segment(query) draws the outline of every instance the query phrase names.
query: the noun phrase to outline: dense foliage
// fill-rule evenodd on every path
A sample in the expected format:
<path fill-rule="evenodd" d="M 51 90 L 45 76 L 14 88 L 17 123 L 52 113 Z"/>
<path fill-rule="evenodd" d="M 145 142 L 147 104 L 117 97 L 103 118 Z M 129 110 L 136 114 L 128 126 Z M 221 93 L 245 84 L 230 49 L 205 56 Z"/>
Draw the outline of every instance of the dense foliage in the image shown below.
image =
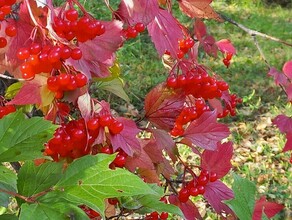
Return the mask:
<path fill-rule="evenodd" d="M 0 165 L 0 207 L 15 205 L 14 209 L 0 215 L 0 219 L 117 219 L 128 216 L 144 219 L 167 219 L 175 215 L 185 219 L 202 219 L 196 203 L 202 201 L 211 206 L 214 212 L 223 218 L 234 219 L 254 219 L 271 218 L 283 209 L 282 205 L 267 201 L 265 196 L 255 199 L 256 188 L 254 184 L 234 174 L 234 183 L 231 190 L 221 179 L 230 172 L 233 153 L 232 143 L 227 139 L 230 133 L 228 126 L 217 120 L 236 115 L 236 107 L 243 100 L 230 92 L 228 83 L 217 73 L 200 63 L 200 53 L 205 53 L 214 58 L 222 59 L 222 64 L 229 68 L 236 50 L 229 39 L 216 40 L 208 31 L 203 19 L 213 19 L 220 22 L 226 19 L 215 12 L 208 1 L 181 0 L 177 2 L 182 13 L 193 19 L 191 28 L 183 25 L 172 14 L 172 2 L 160 0 L 121 0 L 116 9 L 105 0 L 105 4 L 112 13 L 112 21 L 104 21 L 94 18 L 78 0 L 68 0 L 58 7 L 54 6 L 52 1 L 17 0 L 2 0 L 0 4 L 1 35 L 0 44 L 2 77 L 12 81 L 1 98 L 0 115 Z M 168 73 L 165 81 L 151 90 L 144 99 L 144 118 L 120 117 L 105 100 L 99 100 L 94 89 L 108 91 L 129 102 L 128 97 L 123 88 L 119 64 L 116 53 L 126 42 L 147 31 Z M 292 61 L 287 61 L 281 73 L 271 66 L 269 73 L 287 94 L 288 100 L 292 100 Z M 274 119 L 274 123 L 288 139 L 283 151 L 291 150 L 292 119 L 283 114 Z M 196 161 L 189 165 L 179 154 L 179 148 L 189 147 L 196 156 Z"/>

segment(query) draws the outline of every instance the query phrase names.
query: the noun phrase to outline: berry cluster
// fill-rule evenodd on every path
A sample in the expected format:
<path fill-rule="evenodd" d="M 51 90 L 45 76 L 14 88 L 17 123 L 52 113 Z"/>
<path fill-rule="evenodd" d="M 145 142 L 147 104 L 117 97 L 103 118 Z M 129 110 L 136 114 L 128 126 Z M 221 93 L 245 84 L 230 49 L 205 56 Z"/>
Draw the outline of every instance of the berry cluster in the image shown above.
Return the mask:
<path fill-rule="evenodd" d="M 139 33 L 143 32 L 145 30 L 145 26 L 144 24 L 139 22 L 140 23 L 136 23 L 136 25 L 132 26 L 128 26 L 127 28 L 123 30 L 123 34 L 126 39 L 130 39 L 135 38 L 137 37 Z"/>
<path fill-rule="evenodd" d="M 191 106 L 185 106 L 182 110 L 178 117 L 176 119 L 174 127 L 171 131 L 170 134 L 173 136 L 179 136 L 183 135 L 184 131 L 184 125 L 186 125 L 190 122 L 200 117 L 204 112 L 209 111 L 210 111 L 210 107 L 207 105 L 203 99 L 197 99 L 193 102 L 195 103 Z"/>
<path fill-rule="evenodd" d="M 16 111 L 16 109 L 14 105 L 7 105 L 5 106 L 0 106 L 0 119 L 9 114 Z"/>
<path fill-rule="evenodd" d="M 217 115 L 218 118 L 223 118 L 227 116 L 229 113 L 231 116 L 235 116 L 236 114 L 236 113 L 235 109 L 237 104 L 242 103 L 242 99 L 237 97 L 235 94 L 231 94 L 233 95 L 230 95 L 230 100 L 228 102 L 225 100 L 223 100 L 224 104 L 224 107 L 223 112 Z"/>
<path fill-rule="evenodd" d="M 17 30 L 16 26 L 15 26 L 12 24 L 8 24 L 8 25 L 5 29 L 6 38 L 7 37 L 13 37 L 17 35 Z M 8 42 L 7 43 L 7 39 L 3 36 L 1 36 L 0 39 L 0 48 L 2 48 L 6 47 Z M 0 26 L 0 31 L 1 29 L 1 24 Z M 0 11 L 1 13 L 1 8 Z"/>
<path fill-rule="evenodd" d="M 179 45 L 179 49 L 177 53 L 177 57 L 178 59 L 182 59 L 194 45 L 195 43 L 193 39 L 191 38 L 186 38 L 188 39 L 183 39 L 178 41 Z"/>
<path fill-rule="evenodd" d="M 81 208 L 86 214 L 90 219 L 99 219 L 100 215 L 99 213 L 93 210 L 87 206 L 85 205 L 80 205 L 79 208 Z"/>
<path fill-rule="evenodd" d="M 125 166 L 127 157 L 128 155 L 121 149 L 119 149 L 115 152 L 113 152 L 113 150 L 111 146 L 105 146 L 101 147 L 101 148 L 99 152 L 101 153 L 108 154 L 112 154 L 118 152 L 118 154 L 117 154 L 115 159 L 114 160 L 110 165 L 110 168 L 115 169 L 113 168 L 118 167 L 123 168 Z"/>
<path fill-rule="evenodd" d="M 232 58 L 233 54 L 231 53 L 226 53 L 226 55 L 223 60 L 224 65 L 228 68 L 230 64 L 230 62 Z"/>
<path fill-rule="evenodd" d="M 73 120 L 66 124 L 64 124 L 55 131 L 54 136 L 46 145 L 45 154 L 52 157 L 55 161 L 59 161 L 61 157 L 62 158 L 69 158 L 74 159 L 89 154 L 91 150 L 91 146 L 98 135 L 98 132 L 86 131 L 86 127 L 84 119 L 78 120 Z"/>
<path fill-rule="evenodd" d="M 184 187 L 179 191 L 178 195 L 178 199 L 183 203 L 187 202 L 188 201 L 190 196 L 194 196 L 202 195 L 205 193 L 205 189 L 206 185 L 210 182 L 215 182 L 218 178 L 216 173 L 212 172 L 209 173 L 208 171 L 204 170 L 202 170 L 198 177 L 196 177 L 191 181 Z"/>
<path fill-rule="evenodd" d="M 156 212 L 149 213 L 151 214 L 146 215 L 145 220 L 164 220 L 168 219 L 168 213 L 166 212 L 162 212 L 160 215 L 159 213 L 155 211 Z"/>
<path fill-rule="evenodd" d="M 55 92 L 55 98 L 59 99 L 63 98 L 64 94 L 64 92 L 68 91 L 72 91 L 78 88 L 80 88 L 86 85 L 88 80 L 87 81 L 87 77 L 83 74 L 81 73 L 77 73 L 76 75 L 65 73 L 61 73 L 61 74 L 54 76 L 50 76 L 47 80 L 47 84 L 48 88 L 50 91 Z"/>
<path fill-rule="evenodd" d="M 70 58 L 77 60 L 81 59 L 82 55 L 82 51 L 78 48 L 71 49 L 71 48 L 65 45 L 55 46 L 49 45 L 42 46 L 41 44 L 33 42 L 29 47 L 20 48 L 17 52 L 17 59 L 25 61 L 20 65 L 20 70 L 24 79 L 32 79 L 35 75 L 43 72 L 50 73 L 54 69 L 62 69 L 62 62 Z"/>
<path fill-rule="evenodd" d="M 145 220 L 164 220 L 168 219 L 168 214 L 167 212 L 163 212 L 160 214 L 156 211 L 155 211 L 151 213 L 147 215 L 146 214 Z M 165 203 L 166 204 L 168 203 L 166 197 L 162 197 L 160 200 L 160 201 Z"/>
<path fill-rule="evenodd" d="M 96 129 L 100 127 L 98 126 L 106 127 L 108 128 L 111 134 L 118 134 L 122 131 L 124 127 L 123 123 L 120 122 L 113 117 L 109 114 L 105 114 L 97 117 L 95 117 L 89 120 L 87 124 L 89 130 L 90 129 Z"/>
<path fill-rule="evenodd" d="M 189 71 L 185 73 L 183 73 L 177 76 L 175 75 L 170 75 L 167 80 L 167 86 L 174 89 L 179 89 L 177 88 L 183 89 L 186 95 L 192 94 L 195 98 L 203 98 L 206 100 L 208 99 L 219 98 L 222 96 L 222 92 L 228 90 L 229 86 L 226 82 L 222 80 L 218 80 L 214 77 L 210 76 L 209 75 L 205 69 L 201 68 L 194 68 Z"/>
<path fill-rule="evenodd" d="M 0 3 L 0 21 L 6 20 L 4 19 L 11 13 L 12 9 L 12 5 L 16 3 L 16 0 L 1 0 Z"/>
<path fill-rule="evenodd" d="M 64 38 L 70 41 L 76 38 L 78 42 L 85 42 L 93 39 L 97 36 L 99 36 L 105 33 L 105 26 L 99 21 L 90 17 L 87 15 L 83 15 L 83 16 L 79 18 L 79 16 L 78 11 L 73 8 L 72 8 L 65 11 L 57 17 L 54 18 L 54 22 L 52 25 L 54 30 L 59 37 Z"/>

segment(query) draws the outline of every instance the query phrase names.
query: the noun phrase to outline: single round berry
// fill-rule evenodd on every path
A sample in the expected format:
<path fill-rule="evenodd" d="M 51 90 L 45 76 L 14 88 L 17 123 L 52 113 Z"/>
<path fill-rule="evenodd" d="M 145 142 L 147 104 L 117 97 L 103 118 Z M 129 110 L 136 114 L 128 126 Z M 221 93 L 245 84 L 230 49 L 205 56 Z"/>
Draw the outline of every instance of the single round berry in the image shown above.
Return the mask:
<path fill-rule="evenodd" d="M 7 43 L 7 42 L 6 38 L 2 37 L 0 37 L 0 48 L 2 48 L 6 47 Z"/>
<path fill-rule="evenodd" d="M 17 30 L 16 26 L 12 25 L 8 25 L 5 30 L 6 35 L 10 37 L 13 37 L 17 35 Z"/>
<path fill-rule="evenodd" d="M 78 18 L 78 11 L 74 9 L 70 9 L 66 11 L 65 14 L 66 19 L 70 21 L 76 21 Z"/>
<path fill-rule="evenodd" d="M 189 198 L 190 194 L 189 190 L 185 188 L 182 188 L 179 193 L 178 196 L 179 201 L 183 203 L 187 202 Z"/>
<path fill-rule="evenodd" d="M 144 24 L 139 22 L 139 23 L 136 24 L 134 28 L 135 28 L 136 31 L 140 33 L 144 31 L 145 29 L 145 25 Z"/>
<path fill-rule="evenodd" d="M 71 58 L 75 60 L 78 60 L 82 58 L 82 51 L 78 48 L 74 48 L 71 52 Z"/>

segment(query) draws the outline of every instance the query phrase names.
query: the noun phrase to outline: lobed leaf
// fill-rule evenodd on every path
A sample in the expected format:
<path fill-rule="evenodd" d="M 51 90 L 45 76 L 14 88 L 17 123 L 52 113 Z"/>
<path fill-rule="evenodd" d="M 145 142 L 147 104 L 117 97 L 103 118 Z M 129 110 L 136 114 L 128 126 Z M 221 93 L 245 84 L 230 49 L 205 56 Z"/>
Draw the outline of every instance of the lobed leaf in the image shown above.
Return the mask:
<path fill-rule="evenodd" d="M 207 112 L 204 112 L 198 119 L 193 121 L 187 128 L 183 136 L 188 142 L 192 142 L 193 144 L 198 146 L 204 149 L 211 150 L 216 150 L 217 148 L 217 143 L 224 139 L 225 138 L 230 134 L 228 127 L 226 125 L 218 123 L 217 120 L 217 115 L 216 111 L 211 111 Z"/>
<path fill-rule="evenodd" d="M 234 175 L 234 182 L 232 186 L 232 189 L 234 193 L 234 199 L 226 201 L 225 202 L 235 213 L 237 217 L 241 220 L 248 220 L 252 219 L 252 215 L 254 210 L 255 200 L 256 187 L 255 184 L 246 179 L 244 179 L 239 176 L 235 174 Z"/>
<path fill-rule="evenodd" d="M 43 157 L 42 151 L 44 147 L 44 143 L 49 140 L 52 136 L 56 128 L 56 126 L 40 117 L 34 117 L 30 119 L 25 119 L 24 115 L 20 112 L 16 112 L 6 116 L 0 120 L 0 162 L 10 162 L 17 161 L 30 160 Z"/>

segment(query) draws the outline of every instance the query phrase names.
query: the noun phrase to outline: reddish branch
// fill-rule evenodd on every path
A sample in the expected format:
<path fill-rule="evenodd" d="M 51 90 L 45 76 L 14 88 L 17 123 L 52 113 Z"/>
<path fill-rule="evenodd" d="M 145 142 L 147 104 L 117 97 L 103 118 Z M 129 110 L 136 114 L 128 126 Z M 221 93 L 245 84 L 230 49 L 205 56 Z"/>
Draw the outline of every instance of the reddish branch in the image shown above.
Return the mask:
<path fill-rule="evenodd" d="M 23 200 L 28 203 L 34 203 L 36 202 L 38 197 L 42 196 L 53 190 L 54 189 L 50 188 L 46 190 L 33 195 L 29 197 L 24 196 L 14 192 L 5 190 L 4 189 L 0 189 L 0 193 L 1 192 L 5 193 L 14 197 L 17 197 Z"/>

